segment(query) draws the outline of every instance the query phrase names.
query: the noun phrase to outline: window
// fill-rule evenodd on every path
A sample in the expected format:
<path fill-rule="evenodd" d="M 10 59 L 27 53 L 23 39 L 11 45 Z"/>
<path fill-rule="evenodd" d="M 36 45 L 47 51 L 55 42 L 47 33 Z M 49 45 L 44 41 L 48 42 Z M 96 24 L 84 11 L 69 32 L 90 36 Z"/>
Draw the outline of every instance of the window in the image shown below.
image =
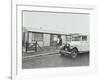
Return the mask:
<path fill-rule="evenodd" d="M 71 36 L 66 36 L 66 41 L 70 42 L 71 40 Z"/>
<path fill-rule="evenodd" d="M 72 36 L 72 41 L 80 41 L 81 37 L 79 36 Z"/>
<path fill-rule="evenodd" d="M 34 40 L 39 41 L 43 41 L 43 33 L 35 33 L 34 36 Z"/>
<path fill-rule="evenodd" d="M 87 36 L 82 36 L 82 41 L 87 41 Z"/>

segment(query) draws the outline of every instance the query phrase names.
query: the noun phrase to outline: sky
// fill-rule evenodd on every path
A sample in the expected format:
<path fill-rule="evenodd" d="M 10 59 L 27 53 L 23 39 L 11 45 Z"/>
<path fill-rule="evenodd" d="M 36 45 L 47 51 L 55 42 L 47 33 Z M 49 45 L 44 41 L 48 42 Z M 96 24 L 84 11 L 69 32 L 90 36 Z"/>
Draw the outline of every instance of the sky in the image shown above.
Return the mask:
<path fill-rule="evenodd" d="M 41 27 L 43 29 L 53 31 L 58 31 L 68 33 L 79 33 L 88 34 L 89 32 L 89 15 L 87 14 L 78 14 L 62 13 L 58 13 L 42 12 L 38 12 L 30 11 L 32 12 L 26 11 L 24 11 L 23 14 L 23 27 L 39 28 Z"/>

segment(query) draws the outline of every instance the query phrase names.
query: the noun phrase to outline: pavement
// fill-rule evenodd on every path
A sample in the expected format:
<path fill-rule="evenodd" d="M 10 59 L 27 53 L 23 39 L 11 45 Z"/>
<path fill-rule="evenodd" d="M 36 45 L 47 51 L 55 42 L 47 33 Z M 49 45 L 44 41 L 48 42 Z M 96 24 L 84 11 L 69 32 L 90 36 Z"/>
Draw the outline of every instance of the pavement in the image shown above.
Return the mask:
<path fill-rule="evenodd" d="M 47 55 L 55 54 L 59 53 L 59 51 L 56 47 L 52 46 L 48 46 L 44 47 L 40 48 L 42 49 L 37 49 L 37 52 L 33 51 L 35 50 L 26 51 L 28 52 L 23 51 L 22 56 L 22 58 L 27 58 L 40 56 Z"/>

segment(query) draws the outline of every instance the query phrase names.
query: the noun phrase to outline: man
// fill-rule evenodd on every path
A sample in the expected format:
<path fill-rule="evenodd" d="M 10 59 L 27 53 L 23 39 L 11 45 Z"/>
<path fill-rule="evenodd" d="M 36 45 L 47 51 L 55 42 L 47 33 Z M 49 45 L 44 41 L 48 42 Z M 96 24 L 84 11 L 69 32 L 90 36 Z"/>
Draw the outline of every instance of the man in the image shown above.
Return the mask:
<path fill-rule="evenodd" d="M 57 44 L 57 48 L 59 48 L 62 44 L 62 40 L 61 35 L 58 35 Z"/>

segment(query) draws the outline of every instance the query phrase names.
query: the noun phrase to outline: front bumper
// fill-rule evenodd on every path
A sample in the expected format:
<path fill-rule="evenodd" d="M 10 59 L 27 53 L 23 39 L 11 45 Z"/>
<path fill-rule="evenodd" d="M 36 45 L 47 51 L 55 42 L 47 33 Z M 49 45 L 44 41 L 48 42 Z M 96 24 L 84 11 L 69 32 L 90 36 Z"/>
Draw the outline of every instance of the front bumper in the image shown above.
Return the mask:
<path fill-rule="evenodd" d="M 71 52 L 66 50 L 60 50 L 59 53 L 62 54 L 71 54 Z"/>

